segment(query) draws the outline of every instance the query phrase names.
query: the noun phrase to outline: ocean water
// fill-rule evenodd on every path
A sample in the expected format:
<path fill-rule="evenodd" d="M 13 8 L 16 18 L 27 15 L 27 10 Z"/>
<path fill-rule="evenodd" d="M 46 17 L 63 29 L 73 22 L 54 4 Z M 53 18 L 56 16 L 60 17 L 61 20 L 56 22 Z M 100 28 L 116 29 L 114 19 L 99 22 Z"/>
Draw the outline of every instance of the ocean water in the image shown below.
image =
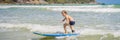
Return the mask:
<path fill-rule="evenodd" d="M 89 5 L 73 6 L 48 6 L 32 5 L 1 5 L 0 8 L 0 40 L 120 40 L 120 9 L 117 5 L 117 8 L 116 5 Z M 76 23 L 74 27 L 75 27 L 76 32 L 80 33 L 80 35 L 76 37 L 69 37 L 61 38 L 47 37 L 36 35 L 31 32 L 38 31 L 42 33 L 51 33 L 60 32 L 64 32 L 63 27 L 63 23 L 60 21 L 64 18 L 63 17 L 61 14 L 61 10 L 67 10 L 68 14 L 70 15 L 75 19 Z M 71 31 L 69 27 L 68 26 L 67 29 L 70 33 Z"/>

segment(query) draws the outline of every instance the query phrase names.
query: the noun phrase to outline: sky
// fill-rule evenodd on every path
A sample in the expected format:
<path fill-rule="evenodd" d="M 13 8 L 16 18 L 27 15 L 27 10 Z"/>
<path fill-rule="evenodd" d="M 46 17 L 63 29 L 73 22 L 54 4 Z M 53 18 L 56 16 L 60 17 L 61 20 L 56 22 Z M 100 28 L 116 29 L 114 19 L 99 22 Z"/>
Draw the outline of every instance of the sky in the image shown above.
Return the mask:
<path fill-rule="evenodd" d="M 96 0 L 96 2 L 100 3 L 111 4 L 120 4 L 120 0 Z"/>

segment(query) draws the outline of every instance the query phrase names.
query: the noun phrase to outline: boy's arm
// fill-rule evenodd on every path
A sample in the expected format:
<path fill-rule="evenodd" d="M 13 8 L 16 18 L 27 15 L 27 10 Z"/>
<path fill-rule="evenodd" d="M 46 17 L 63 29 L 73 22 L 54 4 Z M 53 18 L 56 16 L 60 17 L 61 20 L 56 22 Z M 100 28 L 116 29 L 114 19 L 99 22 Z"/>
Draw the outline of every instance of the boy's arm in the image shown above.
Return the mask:
<path fill-rule="evenodd" d="M 65 21 L 66 18 L 65 18 L 61 21 Z"/>

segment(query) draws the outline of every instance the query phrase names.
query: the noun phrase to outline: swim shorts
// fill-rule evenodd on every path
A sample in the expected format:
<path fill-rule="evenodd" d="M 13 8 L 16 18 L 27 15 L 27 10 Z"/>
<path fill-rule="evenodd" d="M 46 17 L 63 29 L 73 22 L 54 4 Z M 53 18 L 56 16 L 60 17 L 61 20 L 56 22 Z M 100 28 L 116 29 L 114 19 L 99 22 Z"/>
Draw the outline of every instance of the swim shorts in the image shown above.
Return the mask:
<path fill-rule="evenodd" d="M 73 25 L 75 24 L 75 21 L 69 21 L 71 22 L 68 24 Z"/>

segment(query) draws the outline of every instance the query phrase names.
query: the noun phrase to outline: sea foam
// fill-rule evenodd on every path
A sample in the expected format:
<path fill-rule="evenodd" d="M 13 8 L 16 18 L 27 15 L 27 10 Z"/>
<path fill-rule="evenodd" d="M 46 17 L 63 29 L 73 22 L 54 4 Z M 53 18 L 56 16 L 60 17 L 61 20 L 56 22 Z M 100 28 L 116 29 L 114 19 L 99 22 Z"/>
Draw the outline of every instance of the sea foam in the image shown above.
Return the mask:
<path fill-rule="evenodd" d="M 6 30 L 9 29 L 8 31 L 11 29 L 15 28 L 20 29 L 18 28 L 25 28 L 31 31 L 32 32 L 36 32 L 34 31 L 45 33 L 51 33 L 60 32 L 64 32 L 64 30 L 62 26 L 53 26 L 47 25 L 33 24 L 25 23 L 21 24 L 17 24 L 5 23 L 0 23 L 0 31 L 2 31 L 3 32 L 6 28 Z M 109 30 L 105 30 L 92 28 L 79 28 L 81 29 L 77 28 L 76 29 L 76 33 L 80 33 L 80 35 L 100 35 L 111 34 L 115 36 L 116 37 L 120 36 L 120 30 L 115 31 Z M 70 32 L 71 31 L 68 27 L 68 31 Z M 21 30 L 22 30 L 23 29 L 21 29 Z M 13 31 L 14 31 L 14 30 L 13 29 Z"/>
<path fill-rule="evenodd" d="M 27 8 L 45 8 L 47 10 L 56 11 L 60 11 L 64 10 L 76 12 L 120 12 L 120 8 L 116 8 L 112 7 L 115 5 L 102 6 L 104 5 L 95 5 L 81 6 L 39 6 L 35 5 L 37 6 L 31 5 L 13 5 L 11 6 L 0 6 L 0 8 L 11 8 L 15 7 L 20 8 L 18 7 Z"/>

